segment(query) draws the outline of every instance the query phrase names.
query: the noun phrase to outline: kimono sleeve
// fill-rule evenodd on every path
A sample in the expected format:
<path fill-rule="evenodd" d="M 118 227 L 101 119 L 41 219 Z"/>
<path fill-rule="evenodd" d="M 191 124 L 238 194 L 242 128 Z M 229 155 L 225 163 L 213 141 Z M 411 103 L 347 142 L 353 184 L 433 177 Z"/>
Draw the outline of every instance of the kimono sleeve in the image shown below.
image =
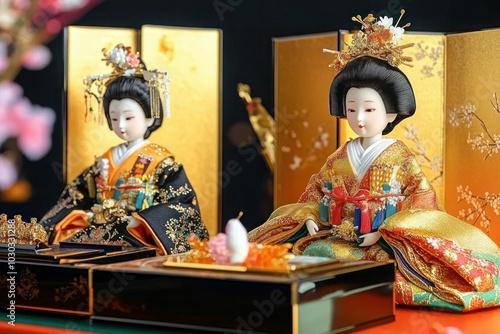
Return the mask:
<path fill-rule="evenodd" d="M 141 222 L 139 226 L 127 229 L 133 236 L 147 245 L 153 244 L 161 249 L 164 254 L 181 253 L 190 249 L 187 239 L 193 232 L 201 240 L 208 239 L 209 235 L 205 225 L 202 220 L 200 210 L 195 191 L 190 183 L 182 165 L 170 157 L 159 164 L 154 173 L 157 192 L 154 198 L 153 205 L 146 209 L 135 212 L 133 216 Z"/>
<path fill-rule="evenodd" d="M 53 230 L 54 226 L 76 210 L 83 211 L 89 210 L 95 203 L 95 177 L 98 171 L 97 164 L 94 164 L 85 170 L 64 188 L 57 202 L 40 220 L 40 224 L 44 227 L 48 234 L 49 238 L 49 243 L 51 243 L 53 239 Z"/>

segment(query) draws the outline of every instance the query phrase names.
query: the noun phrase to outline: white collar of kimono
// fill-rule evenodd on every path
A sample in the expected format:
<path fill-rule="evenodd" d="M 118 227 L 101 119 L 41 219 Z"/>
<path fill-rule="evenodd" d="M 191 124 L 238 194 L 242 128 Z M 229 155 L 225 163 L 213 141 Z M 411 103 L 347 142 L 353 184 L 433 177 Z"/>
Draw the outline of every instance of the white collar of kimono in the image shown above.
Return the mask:
<path fill-rule="evenodd" d="M 383 138 L 370 146 L 365 150 L 363 148 L 361 144 L 361 140 L 359 137 L 355 139 L 348 142 L 347 147 L 349 160 L 357 178 L 361 180 L 364 176 L 377 157 L 389 146 L 396 142 L 396 139 L 392 139 Z"/>
<path fill-rule="evenodd" d="M 115 166 L 121 165 L 120 164 L 131 155 L 138 149 L 143 146 L 144 146 L 150 142 L 146 140 L 144 140 L 130 147 L 127 147 L 127 144 L 123 143 L 119 145 L 114 147 L 112 150 L 112 155 Z"/>

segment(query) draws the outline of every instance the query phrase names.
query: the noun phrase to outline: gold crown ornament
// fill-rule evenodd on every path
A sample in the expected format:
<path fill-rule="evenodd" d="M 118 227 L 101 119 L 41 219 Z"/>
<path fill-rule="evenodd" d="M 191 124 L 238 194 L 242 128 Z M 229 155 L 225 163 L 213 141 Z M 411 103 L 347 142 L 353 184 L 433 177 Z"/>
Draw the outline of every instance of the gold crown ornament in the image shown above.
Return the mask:
<path fill-rule="evenodd" d="M 402 39 L 405 29 L 403 28 L 410 27 L 410 22 L 401 27 L 397 27 L 405 11 L 401 9 L 401 14 L 395 25 L 393 25 L 393 18 L 381 17 L 377 20 L 372 14 L 368 14 L 363 20 L 360 15 L 351 18 L 353 21 L 358 22 L 362 25 L 362 29 L 354 34 L 352 40 L 352 45 L 347 45 L 346 49 L 341 51 L 336 51 L 328 49 L 323 49 L 323 51 L 336 55 L 335 59 L 329 66 L 338 71 L 342 70 L 350 61 L 363 56 L 370 56 L 387 61 L 392 66 L 397 67 L 402 64 L 412 67 L 412 58 L 408 56 L 403 56 L 403 50 L 414 45 L 414 43 L 410 43 L 398 46 L 397 42 Z"/>
<path fill-rule="evenodd" d="M 91 75 L 85 76 L 83 80 L 85 87 L 85 106 L 86 104 L 85 120 L 87 121 L 90 115 L 92 119 L 98 118 L 99 123 L 103 123 L 104 115 L 102 104 L 105 87 L 116 78 L 124 76 L 132 76 L 143 77 L 150 89 L 151 111 L 152 117 L 159 118 L 161 109 L 158 101 L 161 100 L 163 105 L 164 117 L 170 117 L 170 98 L 169 91 L 170 77 L 168 72 L 159 70 L 146 70 L 138 52 L 134 53 L 131 47 L 120 43 L 111 49 L 102 48 L 102 52 L 106 65 L 110 65 L 113 69 L 111 73 Z M 98 102 L 98 111 L 97 116 L 92 105 L 92 97 Z"/>
<path fill-rule="evenodd" d="M 8 219 L 6 214 L 2 213 L 0 216 L 0 243 L 12 243 L 20 245 L 35 245 L 39 243 L 46 243 L 48 239 L 47 233 L 41 224 L 38 224 L 36 218 L 31 218 L 29 223 L 23 221 L 21 215 L 17 215 L 12 219 Z"/>

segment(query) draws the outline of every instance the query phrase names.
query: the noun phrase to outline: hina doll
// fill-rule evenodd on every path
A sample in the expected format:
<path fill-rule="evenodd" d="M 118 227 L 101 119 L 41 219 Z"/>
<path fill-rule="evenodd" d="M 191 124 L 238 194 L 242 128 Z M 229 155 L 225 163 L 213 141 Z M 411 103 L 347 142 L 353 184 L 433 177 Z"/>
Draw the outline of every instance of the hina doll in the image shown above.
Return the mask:
<path fill-rule="evenodd" d="M 66 186 L 56 204 L 45 214 L 40 223 L 44 226 L 49 235 L 49 242 L 56 244 L 63 240 L 82 243 L 108 243 L 129 246 L 148 246 L 155 247 L 159 255 L 189 251 L 188 236 L 195 234 L 201 240 L 208 239 L 208 232 L 202 220 L 195 191 L 189 181 L 183 167 L 166 148 L 147 141 L 150 134 L 161 126 L 163 119 L 163 106 L 169 97 L 160 95 L 160 85 L 162 81 L 155 77 L 159 72 L 147 72 L 141 60 L 120 44 L 110 51 L 105 51 L 106 60 L 115 68 L 105 84 L 107 89 L 102 97 L 102 108 L 109 127 L 124 143 L 111 148 L 98 157 L 93 165 L 87 168 L 77 177 Z"/>
<path fill-rule="evenodd" d="M 339 147 L 326 161 L 318 173 L 312 176 L 298 202 L 277 208 L 265 223 L 249 232 L 249 241 L 266 244 L 293 243 L 292 253 L 299 255 L 323 256 L 348 260 L 370 260 L 381 261 L 396 260 L 396 302 L 403 305 L 428 306 L 459 311 L 466 311 L 499 305 L 500 301 L 499 277 L 500 249 L 490 238 L 479 229 L 444 212 L 437 199 L 435 191 L 418 164 L 415 156 L 402 141 L 384 137 L 402 120 L 413 115 L 416 109 L 415 97 L 410 82 L 398 66 L 412 59 L 402 55 L 402 47 L 395 44 L 403 33 L 392 25 L 392 19 L 382 18 L 378 21 L 371 14 L 363 20 L 357 18 L 364 28 L 353 36 L 353 45 L 338 53 L 333 65 L 339 72 L 333 80 L 330 89 L 330 114 L 347 120 L 349 125 L 358 136 Z"/>

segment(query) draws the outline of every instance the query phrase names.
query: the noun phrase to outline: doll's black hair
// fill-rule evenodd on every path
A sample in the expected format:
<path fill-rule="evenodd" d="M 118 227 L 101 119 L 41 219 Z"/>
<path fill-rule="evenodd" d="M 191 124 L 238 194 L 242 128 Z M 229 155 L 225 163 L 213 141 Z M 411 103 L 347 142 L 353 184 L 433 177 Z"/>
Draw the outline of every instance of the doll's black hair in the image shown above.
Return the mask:
<path fill-rule="evenodd" d="M 414 93 L 411 85 L 407 77 L 399 68 L 392 66 L 383 60 L 368 56 L 364 56 L 353 60 L 346 65 L 333 80 L 330 89 L 329 100 L 330 98 L 330 114 L 337 117 L 346 118 L 346 103 L 345 101 L 347 93 L 350 88 L 371 88 L 378 92 L 384 103 L 387 113 L 393 113 L 397 114 L 395 120 L 387 125 L 383 132 L 384 135 L 390 133 L 398 123 L 404 119 L 413 115 L 416 109 L 416 103 Z"/>
<path fill-rule="evenodd" d="M 112 129 L 109 111 L 110 102 L 113 100 L 119 100 L 127 98 L 132 99 L 138 103 L 144 111 L 146 118 L 152 118 L 150 95 L 150 88 L 142 77 L 136 76 L 122 76 L 115 79 L 108 84 L 103 99 L 103 106 L 108 124 L 109 128 Z M 161 126 L 163 119 L 163 110 L 159 93 L 154 95 L 158 98 L 157 104 L 159 102 L 160 110 L 159 118 L 154 118 L 153 125 L 149 126 L 144 135 L 145 139 L 152 135 L 150 134 Z"/>

